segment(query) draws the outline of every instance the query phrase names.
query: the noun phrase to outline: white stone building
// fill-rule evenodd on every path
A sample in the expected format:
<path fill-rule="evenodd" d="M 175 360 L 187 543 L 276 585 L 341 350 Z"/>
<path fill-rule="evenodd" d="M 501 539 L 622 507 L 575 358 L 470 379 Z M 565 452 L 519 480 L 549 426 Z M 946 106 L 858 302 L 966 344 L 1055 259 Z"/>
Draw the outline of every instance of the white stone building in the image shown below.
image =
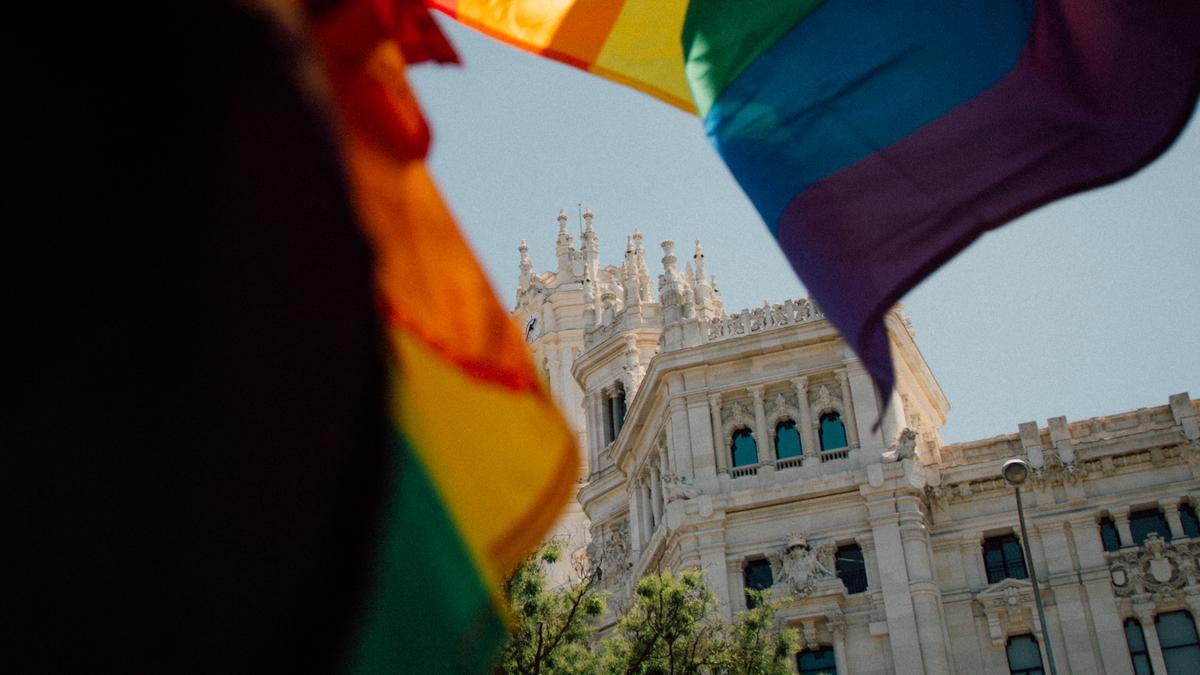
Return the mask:
<path fill-rule="evenodd" d="M 886 319 L 897 370 L 897 389 L 885 407 L 861 363 L 811 301 L 798 299 L 735 312 L 725 311 L 699 245 L 681 272 L 672 242 L 662 242 L 661 271 L 652 285 L 641 233 L 631 234 L 621 265 L 600 265 L 598 240 L 587 211 L 578 250 L 560 213 L 556 271 L 536 274 L 523 243 L 516 313 L 555 396 L 572 420 L 585 454 L 577 507 L 565 516 L 560 530 L 576 553 L 602 566 L 616 612 L 626 605 L 633 581 L 654 569 L 700 568 L 727 615 L 746 607 L 746 587 L 760 587 L 784 602 L 780 618 L 800 630 L 804 647 L 795 664 L 802 673 L 1042 673 L 1047 638 L 1060 673 L 1200 673 L 1200 643 L 1193 618 L 1200 615 L 1200 526 L 1195 513 L 1200 494 L 1200 402 L 1178 393 L 1165 405 L 1073 422 L 1061 417 L 1016 425 L 1016 434 L 945 446 L 939 434 L 950 406 L 917 347 L 911 325 L 897 308 Z M 1019 536 L 1013 491 L 999 476 L 1004 460 L 1025 457 L 1035 471 L 1023 491 L 1033 560 L 1045 604 L 1047 630 L 1038 621 Z"/>

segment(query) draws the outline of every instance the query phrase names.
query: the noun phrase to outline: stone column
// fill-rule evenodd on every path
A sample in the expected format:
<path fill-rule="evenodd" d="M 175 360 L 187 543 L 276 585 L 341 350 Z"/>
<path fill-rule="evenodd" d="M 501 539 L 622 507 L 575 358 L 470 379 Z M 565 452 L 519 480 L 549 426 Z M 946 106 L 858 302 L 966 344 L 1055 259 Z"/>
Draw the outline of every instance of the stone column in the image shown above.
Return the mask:
<path fill-rule="evenodd" d="M 585 426 L 587 430 L 587 440 L 589 448 L 589 472 L 595 472 L 599 470 L 599 453 L 603 449 L 602 440 L 599 436 L 598 395 L 594 392 L 584 397 L 585 413 Z"/>
<path fill-rule="evenodd" d="M 651 506 L 655 527 L 662 523 L 663 510 L 661 482 L 661 473 L 658 467 L 652 464 L 650 468 L 649 481 L 649 489 Z"/>
<path fill-rule="evenodd" d="M 643 474 L 640 483 L 640 491 L 642 502 L 643 521 L 645 528 L 645 538 L 647 543 L 652 538 L 658 523 L 656 522 L 652 503 L 653 504 L 649 482 L 647 476 Z"/>
<path fill-rule="evenodd" d="M 922 646 L 916 628 L 916 613 L 910 589 L 896 504 L 890 492 L 885 490 L 875 492 L 863 485 L 860 489 L 865 499 L 876 552 L 894 671 L 898 673 L 925 673 L 926 669 L 922 656 Z"/>
<path fill-rule="evenodd" d="M 1180 516 L 1178 501 L 1171 499 L 1164 499 L 1159 501 L 1159 505 L 1167 521 L 1172 539 L 1179 539 L 1185 536 Z"/>
<path fill-rule="evenodd" d="M 909 577 L 908 587 L 911 593 L 917 628 L 926 673 L 951 673 L 952 669 L 948 653 L 945 623 L 942 614 L 941 594 L 934 579 L 928 534 L 919 498 L 915 494 L 896 495 L 900 534 Z"/>
<path fill-rule="evenodd" d="M 846 624 L 843 616 L 839 613 L 831 616 L 827 620 L 827 626 L 830 632 L 834 651 L 836 672 L 841 673 L 848 673 L 852 672 L 847 661 L 846 642 Z"/>
<path fill-rule="evenodd" d="M 729 470 L 729 458 L 725 447 L 721 416 L 721 393 L 710 393 L 708 397 L 712 427 L 713 447 L 718 474 L 727 474 Z"/>
<path fill-rule="evenodd" d="M 860 443 L 858 430 L 847 369 L 842 368 L 837 370 L 835 374 L 840 385 L 845 418 L 844 422 L 847 434 L 847 441 L 850 448 L 860 448 Z"/>
<path fill-rule="evenodd" d="M 1155 605 L 1151 602 L 1138 604 L 1133 607 L 1135 614 L 1141 625 L 1148 653 L 1155 673 L 1167 673 L 1165 662 L 1163 657 L 1155 623 Z"/>
<path fill-rule="evenodd" d="M 813 427 L 808 396 L 808 377 L 799 377 L 790 380 L 796 390 L 799 415 L 799 431 L 803 448 L 803 453 L 807 461 L 815 461 L 819 455 L 818 443 Z"/>
<path fill-rule="evenodd" d="M 764 405 L 764 385 L 754 385 L 746 388 L 752 396 L 755 420 L 755 432 L 758 463 L 762 466 L 773 462 L 773 454 L 770 444 L 770 438 L 768 433 Z"/>
<path fill-rule="evenodd" d="M 640 506 L 640 487 L 634 479 L 630 479 L 628 484 L 629 488 L 629 515 L 630 541 L 634 554 L 632 558 L 635 562 L 637 559 L 637 553 L 641 551 L 644 534 L 642 522 L 642 516 Z"/>
<path fill-rule="evenodd" d="M 1121 510 L 1110 510 L 1110 515 L 1117 529 L 1120 541 L 1121 548 L 1131 547 L 1137 545 L 1133 540 L 1133 536 L 1131 532 L 1128 508 Z"/>
<path fill-rule="evenodd" d="M 615 437 L 613 423 L 611 389 L 610 387 L 602 387 L 599 393 L 600 404 L 601 440 L 601 449 L 606 448 L 610 444 L 610 439 Z"/>

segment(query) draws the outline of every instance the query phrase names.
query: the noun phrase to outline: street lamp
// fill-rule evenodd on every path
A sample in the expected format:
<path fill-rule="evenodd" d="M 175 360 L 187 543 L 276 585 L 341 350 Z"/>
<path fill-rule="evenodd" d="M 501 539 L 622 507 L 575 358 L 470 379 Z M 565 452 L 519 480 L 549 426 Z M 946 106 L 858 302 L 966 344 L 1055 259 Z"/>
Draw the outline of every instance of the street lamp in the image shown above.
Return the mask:
<path fill-rule="evenodd" d="M 1042 642 L 1046 653 L 1050 674 L 1057 675 L 1051 644 L 1048 626 L 1029 544 L 1021 496 L 1021 486 L 1029 476 L 1029 467 L 1026 461 L 1015 457 L 1005 462 L 1002 468 L 1002 475 L 1005 481 L 1014 487 L 1022 541 L 1022 548 L 1025 558 L 1031 582 L 1040 623 L 1042 627 L 1043 638 Z"/>

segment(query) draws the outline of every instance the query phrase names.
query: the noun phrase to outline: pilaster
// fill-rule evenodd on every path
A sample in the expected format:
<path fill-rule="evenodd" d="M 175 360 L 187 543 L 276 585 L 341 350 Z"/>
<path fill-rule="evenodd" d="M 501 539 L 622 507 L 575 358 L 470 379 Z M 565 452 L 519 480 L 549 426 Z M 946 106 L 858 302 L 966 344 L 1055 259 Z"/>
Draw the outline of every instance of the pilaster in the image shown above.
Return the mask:
<path fill-rule="evenodd" d="M 773 462 L 773 454 L 769 448 L 770 438 L 768 433 L 764 405 L 764 385 L 755 385 L 746 388 L 752 397 L 755 422 L 755 430 L 758 465 L 765 465 Z"/>
<path fill-rule="evenodd" d="M 711 428 L 716 469 L 718 474 L 729 474 L 729 459 L 725 450 L 721 417 L 721 393 L 710 393 L 708 397 L 711 421 Z"/>
<path fill-rule="evenodd" d="M 806 462 L 813 461 L 819 461 L 819 447 L 812 421 L 808 393 L 808 377 L 798 377 L 791 380 L 796 392 L 798 405 L 800 432 L 803 454 Z"/>
<path fill-rule="evenodd" d="M 865 499 L 877 557 L 882 592 L 894 668 L 897 673 L 922 673 L 926 670 L 922 655 L 922 645 L 916 628 L 917 617 L 912 598 L 895 500 L 889 490 L 873 490 L 863 485 L 860 489 Z"/>
<path fill-rule="evenodd" d="M 846 368 L 841 368 L 835 371 L 835 375 L 840 385 L 841 395 L 845 418 L 845 426 L 847 433 L 847 441 L 850 448 L 861 448 L 858 425 L 856 419 L 854 402 Z"/>

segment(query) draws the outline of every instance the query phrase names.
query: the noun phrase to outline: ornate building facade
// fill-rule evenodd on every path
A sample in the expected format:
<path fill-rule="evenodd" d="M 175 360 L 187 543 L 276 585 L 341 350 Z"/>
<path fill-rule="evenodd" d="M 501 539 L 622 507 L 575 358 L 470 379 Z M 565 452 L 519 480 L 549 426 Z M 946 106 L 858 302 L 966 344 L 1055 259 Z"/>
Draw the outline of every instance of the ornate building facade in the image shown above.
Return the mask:
<path fill-rule="evenodd" d="M 1200 402 L 1178 393 L 1164 405 L 1074 422 L 1061 417 L 1019 424 L 1014 434 L 945 445 L 939 433 L 950 406 L 917 346 L 911 324 L 896 308 L 885 320 L 897 369 L 897 388 L 885 406 L 861 363 L 810 299 L 795 299 L 734 312 L 726 311 L 698 241 L 681 271 L 673 241 L 661 242 L 661 270 L 652 283 L 642 234 L 633 232 L 620 265 L 602 266 L 591 212 L 584 212 L 579 249 L 560 212 L 556 270 L 537 274 L 522 242 L 516 314 L 553 393 L 574 424 L 584 456 L 577 507 L 564 516 L 560 529 L 576 562 L 601 566 L 615 617 L 624 609 L 636 579 L 658 569 L 699 568 L 728 616 L 748 606 L 747 589 L 759 589 L 782 602 L 779 618 L 798 629 L 804 646 L 795 663 L 801 673 L 1040 673 L 1048 640 L 1060 673 L 1200 673 L 1200 521 Z M 1002 463 L 1015 456 L 1028 460 L 1034 472 L 1024 491 L 1032 557 L 1046 607 L 1047 627 L 1039 624 L 1021 545 L 1013 492 L 999 475 Z"/>

